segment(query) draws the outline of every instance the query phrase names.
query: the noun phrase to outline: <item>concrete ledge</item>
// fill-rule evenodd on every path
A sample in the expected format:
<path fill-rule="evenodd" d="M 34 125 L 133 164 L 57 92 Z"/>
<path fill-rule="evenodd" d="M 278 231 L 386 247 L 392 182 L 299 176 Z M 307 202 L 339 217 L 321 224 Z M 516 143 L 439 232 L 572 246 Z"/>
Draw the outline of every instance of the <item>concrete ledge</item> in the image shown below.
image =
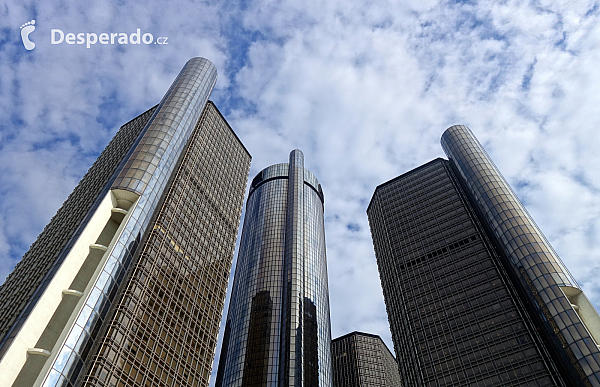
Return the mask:
<path fill-rule="evenodd" d="M 112 208 L 111 211 L 111 218 L 118 224 L 120 224 L 123 220 L 127 214 L 128 212 L 127 210 L 120 208 Z"/>
<path fill-rule="evenodd" d="M 39 348 L 29 348 L 26 352 L 30 355 L 37 355 L 45 357 L 49 357 L 51 356 L 51 352 L 47 350 Z"/>
<path fill-rule="evenodd" d="M 113 208 L 110 210 L 114 213 L 118 213 L 121 214 L 126 215 L 128 211 L 120 208 Z"/>
<path fill-rule="evenodd" d="M 102 250 L 104 252 L 108 250 L 108 247 L 100 244 L 90 244 L 90 249 Z"/>
<path fill-rule="evenodd" d="M 79 298 L 83 296 L 83 293 L 79 291 L 71 289 L 66 289 L 62 291 L 63 295 L 69 295 L 74 296 Z"/>

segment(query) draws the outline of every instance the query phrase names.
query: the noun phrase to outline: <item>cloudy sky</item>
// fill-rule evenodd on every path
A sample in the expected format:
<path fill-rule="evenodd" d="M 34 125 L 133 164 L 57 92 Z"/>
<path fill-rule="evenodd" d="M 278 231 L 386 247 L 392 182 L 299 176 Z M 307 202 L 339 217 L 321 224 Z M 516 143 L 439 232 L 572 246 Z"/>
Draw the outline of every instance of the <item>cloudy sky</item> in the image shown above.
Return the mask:
<path fill-rule="evenodd" d="M 296 0 L 139 2 L 100 1 L 95 4 L 71 0 L 38 2 L 6 0 L 0 7 L 0 282 L 5 278 L 120 126 L 159 101 L 184 63 L 193 56 L 204 56 L 216 64 L 220 76 L 212 98 L 253 156 L 251 178 L 265 166 L 286 161 L 291 148 L 304 150 L 307 167 L 319 177 L 324 189 L 332 327 L 334 337 L 356 330 L 379 334 L 392 346 L 365 210 L 377 185 L 443 154 L 439 144 L 440 134 L 451 124 L 470 126 L 595 305 L 600 308 L 600 100 L 600 8 L 597 0 L 558 1 L 440 2 L 425 0 L 401 1 L 300 1 Z M 138 29 L 155 37 L 168 37 L 167 45 L 83 45 L 51 44 L 51 28 L 73 33 L 134 32 Z M 28 52 L 21 43 L 20 26 L 34 18 L 36 30 L 29 35 L 36 48 Z"/>

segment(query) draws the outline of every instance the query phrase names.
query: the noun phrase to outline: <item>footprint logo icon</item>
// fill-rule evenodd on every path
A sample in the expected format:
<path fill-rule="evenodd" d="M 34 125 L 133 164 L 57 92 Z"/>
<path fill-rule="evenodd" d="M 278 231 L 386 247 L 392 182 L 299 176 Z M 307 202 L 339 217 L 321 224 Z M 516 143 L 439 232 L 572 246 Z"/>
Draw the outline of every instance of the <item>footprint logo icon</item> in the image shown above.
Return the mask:
<path fill-rule="evenodd" d="M 35 43 L 34 43 L 29 40 L 29 36 L 35 29 L 35 20 L 31 20 L 31 21 L 24 24 L 20 27 L 21 29 L 21 35 L 24 46 L 27 50 L 33 50 L 35 47 Z"/>

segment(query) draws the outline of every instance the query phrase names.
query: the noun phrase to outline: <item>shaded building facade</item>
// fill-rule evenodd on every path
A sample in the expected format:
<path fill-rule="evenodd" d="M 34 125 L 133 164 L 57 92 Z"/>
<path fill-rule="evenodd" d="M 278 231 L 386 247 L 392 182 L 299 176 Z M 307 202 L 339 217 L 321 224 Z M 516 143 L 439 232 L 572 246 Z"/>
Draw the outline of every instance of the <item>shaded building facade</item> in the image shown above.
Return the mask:
<path fill-rule="evenodd" d="M 9 303 L 21 302 L 1 324 L 5 331 L 0 349 L 0 374 L 14 386 L 172 386 L 176 385 L 207 386 L 235 244 L 251 157 L 214 105 L 208 98 L 216 81 L 216 67 L 205 58 L 192 58 L 185 66 L 157 106 L 123 126 L 0 290 L 0 299 Z M 20 278 L 32 278 L 31 286 L 18 289 L 13 283 Z M 48 244 L 55 246 L 51 251 L 43 248 Z"/>
<path fill-rule="evenodd" d="M 336 387 L 400 387 L 401 383 L 396 359 L 379 336 L 361 332 L 353 332 L 332 340 L 331 346 L 333 370 L 333 382 Z"/>
<path fill-rule="evenodd" d="M 367 211 L 403 386 L 600 386 L 599 354 L 596 336 L 600 325 L 598 315 L 509 186 L 469 129 L 463 126 L 453 126 L 442 135 L 442 146 L 450 160 L 437 159 L 378 186 Z"/>
<path fill-rule="evenodd" d="M 304 168 L 304 157 L 299 149 L 290 153 L 289 163 L 273 165 L 262 170 L 252 181 L 248 199 L 233 286 L 217 373 L 216 386 L 315 386 L 331 387 L 330 326 L 323 211 L 324 198 L 320 183 L 310 171 Z"/>

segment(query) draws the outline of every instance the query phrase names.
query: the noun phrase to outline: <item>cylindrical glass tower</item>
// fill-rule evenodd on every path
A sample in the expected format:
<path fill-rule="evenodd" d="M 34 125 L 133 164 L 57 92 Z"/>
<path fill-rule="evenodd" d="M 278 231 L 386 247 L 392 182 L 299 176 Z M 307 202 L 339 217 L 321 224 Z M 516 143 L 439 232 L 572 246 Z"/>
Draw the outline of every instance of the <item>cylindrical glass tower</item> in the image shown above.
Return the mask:
<path fill-rule="evenodd" d="M 107 251 L 108 246 L 103 247 L 108 255 L 96 279 L 86 287 L 91 288 L 71 328 L 63 342 L 56 350 L 57 354 L 43 383 L 44 387 L 66 386 L 67 380 L 76 380 L 85 370 L 86 357 L 97 338 L 97 333 L 111 306 L 116 293 L 130 267 L 142 237 L 146 232 L 159 201 L 167 186 L 171 175 L 184 148 L 195 128 L 217 79 L 217 70 L 211 62 L 203 58 L 192 58 L 186 64 L 165 95 L 146 125 L 144 133 L 117 177 L 112 184 L 111 189 L 118 206 L 127 208 L 126 224 L 120 228 L 120 235 L 114 236 L 115 240 L 109 243 L 112 249 Z"/>
<path fill-rule="evenodd" d="M 239 386 L 332 387 L 330 344 L 331 340 L 325 246 L 323 208 L 324 199 L 321 187 L 315 176 L 303 166 L 303 153 L 298 149 L 291 151 L 289 163 L 273 165 L 261 171 L 251 183 L 237 265 L 215 387 Z"/>
<path fill-rule="evenodd" d="M 473 134 L 466 126 L 457 125 L 451 127 L 443 134 L 441 142 L 444 150 L 462 178 L 466 188 L 506 259 L 506 263 L 529 300 L 534 316 L 541 316 L 541 324 L 546 330 L 546 340 L 554 357 L 575 386 L 600 386 L 600 317 L 524 207 Z"/>

